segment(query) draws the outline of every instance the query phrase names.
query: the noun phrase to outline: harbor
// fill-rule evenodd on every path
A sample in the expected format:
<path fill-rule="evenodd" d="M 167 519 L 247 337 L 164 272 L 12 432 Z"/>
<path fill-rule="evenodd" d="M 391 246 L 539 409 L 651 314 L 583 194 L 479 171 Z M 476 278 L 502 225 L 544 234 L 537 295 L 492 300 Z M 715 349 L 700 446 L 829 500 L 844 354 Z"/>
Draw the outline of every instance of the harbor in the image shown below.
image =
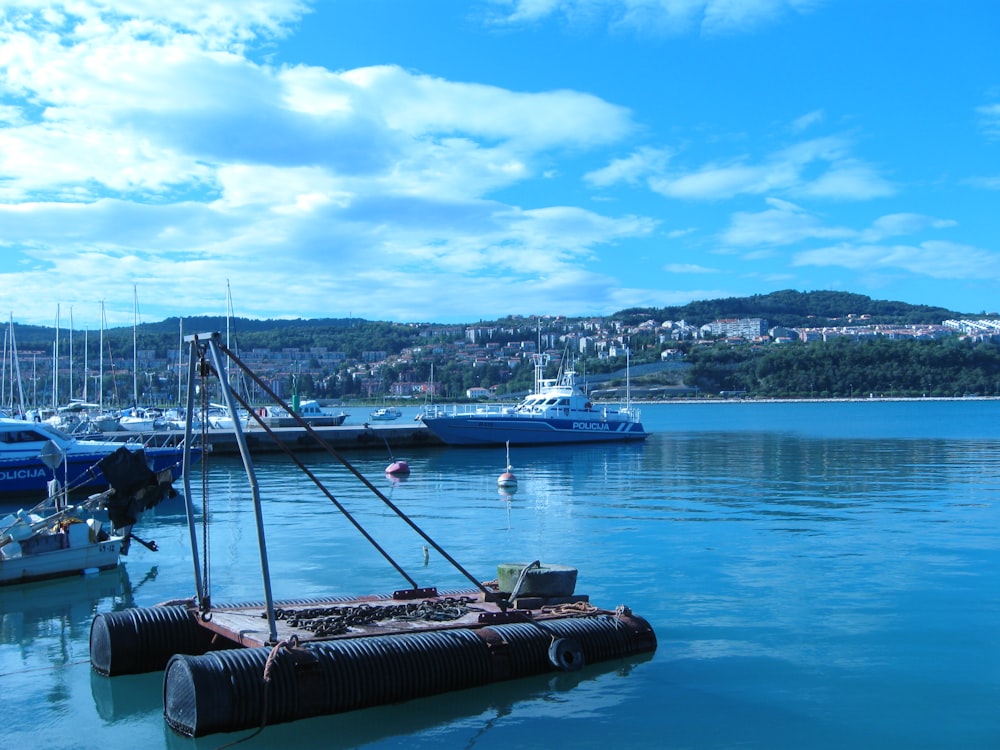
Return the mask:
<path fill-rule="evenodd" d="M 277 396 L 222 343 L 218 334 L 189 335 L 189 366 L 182 480 L 196 596 L 183 603 L 95 616 L 91 628 L 90 651 L 93 670 L 106 678 L 149 671 L 164 671 L 164 714 L 169 727 L 188 737 L 241 730 L 413 699 L 552 671 L 577 672 L 587 664 L 650 653 L 656 650 L 656 637 L 649 623 L 623 605 L 601 610 L 575 590 L 578 571 L 573 567 L 532 562 L 498 564 L 496 581 L 480 581 L 298 415 L 294 417 L 310 440 L 338 462 L 420 540 L 476 588 L 462 593 L 441 595 L 436 586 L 418 585 L 416 576 L 402 565 L 273 430 L 222 377 L 216 377 L 228 414 L 236 415 L 238 401 L 311 482 L 409 585 L 385 597 L 371 594 L 351 600 L 332 599 L 279 603 L 274 599 L 261 491 L 242 420 L 232 420 L 232 433 L 248 483 L 255 519 L 263 605 L 217 607 L 210 592 L 213 572 L 207 548 L 211 528 L 205 513 L 198 529 L 191 456 L 195 393 L 207 391 L 216 375 L 235 368 L 277 400 Z M 385 475 L 409 475 L 408 464 L 395 461 Z M 200 445 L 203 473 L 216 452 Z M 202 481 L 198 507 L 208 507 L 210 492 Z M 284 676 L 272 682 L 274 672 L 288 665 Z M 278 403 L 282 412 L 294 414 L 287 405 Z"/>
<path fill-rule="evenodd" d="M 141 521 L 143 535 L 158 542 L 159 553 L 135 546 L 118 570 L 0 590 L 0 683 L 8 712 L 34 718 L 11 725 L 8 742 L 88 749 L 129 744 L 155 748 L 314 746 L 375 749 L 551 747 L 584 733 L 587 745 L 681 748 L 756 747 L 779 748 L 991 748 L 1000 740 L 998 647 L 988 635 L 1000 626 L 1000 601 L 995 584 L 1000 482 L 1000 401 L 860 401 L 849 403 L 739 403 L 644 405 L 644 423 L 651 436 L 643 443 L 513 449 L 407 449 L 411 474 L 402 482 L 386 477 L 386 452 L 358 451 L 349 455 L 353 465 L 484 581 L 497 575 L 497 561 L 553 561 L 579 569 L 577 589 L 603 609 L 628 604 L 656 629 L 657 651 L 590 664 L 575 672 L 555 671 L 359 710 L 282 723 L 189 739 L 165 725 L 163 670 L 104 678 L 91 665 L 90 636 L 95 615 L 109 618 L 193 597 L 192 562 L 182 498 L 159 505 Z M 410 587 L 281 455 L 261 454 L 256 459 L 276 602 L 280 604 L 393 591 Z M 215 566 L 210 591 L 220 610 L 230 603 L 248 608 L 249 628 L 264 628 L 253 505 L 240 459 L 227 455 L 210 465 L 206 514 L 215 521 L 208 548 Z M 471 588 L 436 551 L 426 553 L 397 519 L 345 478 L 343 466 L 314 451 L 301 458 L 425 586 L 434 583 L 442 595 Z M 509 464 L 518 478 L 516 492 L 501 492 L 496 480 Z"/>

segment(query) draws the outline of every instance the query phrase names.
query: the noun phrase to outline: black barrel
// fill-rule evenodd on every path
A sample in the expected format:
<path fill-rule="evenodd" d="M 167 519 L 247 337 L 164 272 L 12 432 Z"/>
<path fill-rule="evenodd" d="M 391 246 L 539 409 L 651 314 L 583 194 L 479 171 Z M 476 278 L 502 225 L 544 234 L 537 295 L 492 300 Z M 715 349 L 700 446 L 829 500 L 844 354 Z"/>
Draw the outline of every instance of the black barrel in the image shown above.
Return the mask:
<path fill-rule="evenodd" d="M 93 619 L 90 632 L 90 658 L 93 669 L 101 675 L 112 676 L 143 673 L 162 670 L 172 655 L 180 653 L 201 654 L 211 649 L 212 632 L 200 625 L 185 606 L 163 606 L 161 607 L 137 608 L 98 614 Z"/>
<path fill-rule="evenodd" d="M 178 654 L 169 660 L 164 674 L 164 710 L 167 724 L 180 733 L 192 737 L 291 721 L 312 716 L 331 714 L 489 683 L 494 674 L 487 644 L 470 630 L 456 629 L 394 635 L 362 637 L 309 644 L 307 648 L 285 650 L 266 647 L 224 651 L 195 656 Z M 269 681 L 265 682 L 264 673 L 270 656 Z"/>
<path fill-rule="evenodd" d="M 371 636 L 310 643 L 300 648 L 258 648 L 223 651 L 196 656 L 179 654 L 169 659 L 164 676 L 164 710 L 167 724 L 182 735 L 194 737 L 252 728 L 391 703 L 555 670 L 549 655 L 550 646 L 560 638 L 579 647 L 583 661 L 592 663 L 654 650 L 656 643 L 647 622 L 637 617 L 598 616 L 544 621 L 540 626 L 529 623 L 504 624 L 476 630 L 454 629 L 381 636 Z"/>

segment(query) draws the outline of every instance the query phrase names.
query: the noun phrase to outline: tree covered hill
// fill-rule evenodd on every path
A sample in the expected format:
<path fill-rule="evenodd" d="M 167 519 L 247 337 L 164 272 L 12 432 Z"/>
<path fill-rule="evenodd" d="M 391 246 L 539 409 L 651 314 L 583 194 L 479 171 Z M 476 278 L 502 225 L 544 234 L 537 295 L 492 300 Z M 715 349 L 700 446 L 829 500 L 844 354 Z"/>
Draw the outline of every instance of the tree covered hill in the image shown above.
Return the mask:
<path fill-rule="evenodd" d="M 323 347 L 345 351 L 350 357 L 373 348 L 394 353 L 405 347 L 419 344 L 428 328 L 461 330 L 467 325 L 534 329 L 535 318 L 518 317 L 449 326 L 420 323 L 398 323 L 350 318 L 286 319 L 259 319 L 235 317 L 228 320 L 223 316 L 203 316 L 182 319 L 174 317 L 158 322 L 139 324 L 139 348 L 175 348 L 181 327 L 184 333 L 230 332 L 240 347 Z M 676 307 L 626 309 L 605 317 L 630 324 L 646 321 L 683 320 L 699 326 L 719 318 L 757 317 L 766 318 L 770 324 L 789 327 L 827 325 L 829 321 L 846 321 L 849 316 L 871 316 L 867 322 L 893 324 L 939 323 L 948 318 L 971 317 L 945 308 L 873 299 L 865 295 L 830 291 L 803 292 L 786 290 L 762 295 L 699 301 Z M 15 325 L 17 345 L 23 348 L 51 348 L 54 337 L 54 327 Z M 119 356 L 132 347 L 132 326 L 107 329 L 105 335 Z M 97 335 L 91 335 L 90 348 L 97 347 Z"/>
<path fill-rule="evenodd" d="M 697 301 L 681 306 L 658 308 L 635 308 L 624 310 L 615 316 L 628 322 L 636 322 L 647 319 L 662 320 L 683 320 L 699 326 L 721 318 L 759 317 L 767 319 L 771 325 L 794 327 L 824 325 L 826 321 L 844 321 L 850 316 L 870 316 L 870 322 L 889 324 L 939 324 L 946 319 L 972 316 L 933 306 L 915 305 L 897 301 L 876 300 L 864 295 L 845 292 L 827 291 L 801 292 L 792 289 L 746 297 Z M 975 317 L 987 317 L 985 312 Z"/>

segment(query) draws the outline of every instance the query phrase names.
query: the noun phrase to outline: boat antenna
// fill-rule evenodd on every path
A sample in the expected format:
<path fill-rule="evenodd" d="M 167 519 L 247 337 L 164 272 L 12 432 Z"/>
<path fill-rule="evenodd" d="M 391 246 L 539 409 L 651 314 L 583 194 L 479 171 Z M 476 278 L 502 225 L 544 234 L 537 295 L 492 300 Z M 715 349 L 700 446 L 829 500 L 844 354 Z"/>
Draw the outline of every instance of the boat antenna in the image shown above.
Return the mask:
<path fill-rule="evenodd" d="M 138 304 L 136 285 L 133 285 L 133 309 L 133 389 L 133 406 L 138 407 L 138 389 L 137 366 L 138 361 L 137 348 L 137 336 Z"/>
<path fill-rule="evenodd" d="M 630 383 L 630 346 L 626 344 L 626 407 L 631 408 Z"/>

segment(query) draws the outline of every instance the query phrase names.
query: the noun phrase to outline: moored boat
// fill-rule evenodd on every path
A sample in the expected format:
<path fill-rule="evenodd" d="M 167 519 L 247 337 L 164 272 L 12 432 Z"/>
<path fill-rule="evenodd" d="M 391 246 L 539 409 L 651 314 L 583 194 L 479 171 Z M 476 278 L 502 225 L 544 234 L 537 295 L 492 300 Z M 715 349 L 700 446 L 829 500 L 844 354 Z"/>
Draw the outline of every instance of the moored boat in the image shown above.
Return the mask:
<path fill-rule="evenodd" d="M 21 510 L 0 519 L 0 586 L 75 574 L 85 571 L 111 569 L 118 565 L 124 536 L 118 532 L 110 533 L 104 529 L 102 521 L 94 515 L 90 506 L 96 496 L 82 506 L 73 506 L 47 516 Z"/>
<path fill-rule="evenodd" d="M 100 460 L 108 489 L 71 505 L 65 490 L 55 493 L 28 510 L 21 509 L 0 519 L 0 586 L 116 568 L 122 555 L 127 555 L 134 526 L 143 512 L 176 493 L 171 486 L 172 476 L 168 469 L 158 474 L 151 471 L 139 455 L 121 446 Z M 139 540 L 143 544 L 155 552 L 156 544 Z"/>
<path fill-rule="evenodd" d="M 261 406 L 257 408 L 257 415 L 270 427 L 293 427 L 299 424 L 295 414 L 310 425 L 319 427 L 338 426 L 342 425 L 349 415 L 347 412 L 322 406 L 316 399 L 307 399 L 297 403 L 293 399 L 291 412 L 278 405 Z"/>
<path fill-rule="evenodd" d="M 0 495 L 46 496 L 49 483 L 54 478 L 71 491 L 87 489 L 103 489 L 108 483 L 98 465 L 101 460 L 122 447 L 123 443 L 114 441 L 77 439 L 46 423 L 0 418 Z M 142 451 L 146 462 L 154 473 L 170 468 L 175 478 L 179 475 L 182 456 L 182 447 L 154 447 L 136 443 L 124 443 L 129 451 Z"/>
<path fill-rule="evenodd" d="M 642 441 L 648 436 L 640 420 L 640 412 L 627 403 L 619 408 L 595 405 L 575 381 L 575 372 L 568 367 L 556 379 L 541 379 L 541 362 L 536 362 L 536 390 L 515 406 L 502 404 L 475 405 L 464 409 L 440 406 L 428 410 L 421 419 L 431 432 L 447 444 L 459 446 L 568 444 L 579 443 Z"/>
<path fill-rule="evenodd" d="M 401 417 L 402 413 L 397 407 L 391 406 L 376 408 L 370 414 L 370 419 L 376 421 L 389 421 L 397 419 Z"/>

